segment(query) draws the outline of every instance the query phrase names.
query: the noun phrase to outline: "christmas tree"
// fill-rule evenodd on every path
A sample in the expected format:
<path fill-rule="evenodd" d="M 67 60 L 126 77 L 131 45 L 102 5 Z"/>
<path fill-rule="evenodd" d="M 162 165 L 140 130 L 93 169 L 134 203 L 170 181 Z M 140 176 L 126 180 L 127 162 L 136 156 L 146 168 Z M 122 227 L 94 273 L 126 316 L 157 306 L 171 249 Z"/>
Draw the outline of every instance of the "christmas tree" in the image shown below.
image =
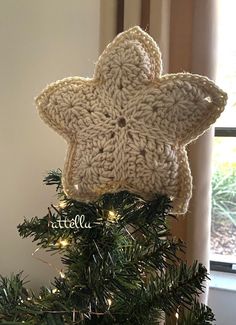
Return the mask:
<path fill-rule="evenodd" d="M 156 195 L 155 199 L 149 201 L 127 191 L 105 194 L 93 203 L 84 203 L 68 198 L 62 188 L 60 171 L 49 173 L 45 180 L 46 185 L 56 185 L 59 201 L 57 206 L 52 205 L 48 210 L 47 215 L 42 218 L 35 217 L 29 221 L 25 220 L 18 228 L 21 237 L 32 237 L 40 247 L 53 252 L 58 250 L 62 255 L 62 261 L 65 267 L 56 278 L 51 288 L 42 288 L 38 296 L 26 290 L 21 274 L 0 279 L 0 319 L 2 324 L 61 325 L 68 324 L 130 324 L 158 324 L 164 313 L 168 315 L 175 314 L 175 320 L 172 324 L 190 325 L 211 324 L 214 319 L 213 313 L 208 307 L 198 303 L 196 298 L 204 289 L 203 283 L 207 277 L 207 271 L 205 267 L 197 262 L 189 266 L 178 258 L 178 252 L 184 251 L 184 246 L 181 240 L 173 238 L 168 228 L 168 220 L 174 216 L 170 214 L 171 200 L 166 195 Z"/>
<path fill-rule="evenodd" d="M 21 237 L 32 237 L 39 247 L 49 251 L 61 253 L 64 267 L 49 288 L 43 287 L 39 295 L 27 291 L 21 273 L 8 278 L 0 277 L 0 320 L 1 324 L 58 325 L 82 324 L 106 325 L 142 325 L 163 324 L 162 320 L 168 325 L 197 325 L 212 324 L 214 316 L 210 308 L 199 303 L 197 297 L 203 292 L 207 274 L 206 268 L 200 263 L 189 265 L 178 256 L 185 249 L 182 241 L 173 237 L 168 226 L 170 219 L 186 212 L 191 195 L 192 181 L 185 146 L 198 137 L 213 123 L 224 109 L 227 95 L 206 77 L 185 73 L 161 75 L 162 69 L 160 50 L 154 40 L 137 26 L 116 37 L 99 58 L 93 79 L 70 77 L 51 84 L 36 98 L 36 104 L 41 118 L 67 141 L 68 150 L 63 171 L 50 172 L 44 181 L 48 185 L 55 185 L 59 202 L 49 208 L 46 216 L 24 221 L 18 228 Z"/>

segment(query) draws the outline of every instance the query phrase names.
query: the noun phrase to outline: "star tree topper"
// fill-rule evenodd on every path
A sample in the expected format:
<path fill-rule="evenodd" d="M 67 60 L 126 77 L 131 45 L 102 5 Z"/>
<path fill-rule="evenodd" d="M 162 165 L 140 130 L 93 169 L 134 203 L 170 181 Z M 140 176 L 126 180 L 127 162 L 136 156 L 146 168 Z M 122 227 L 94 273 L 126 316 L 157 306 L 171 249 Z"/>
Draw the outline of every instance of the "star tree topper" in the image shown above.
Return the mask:
<path fill-rule="evenodd" d="M 133 27 L 117 36 L 106 48 L 97 61 L 93 78 L 70 77 L 51 84 L 36 98 L 36 104 L 42 119 L 58 133 L 64 137 L 68 144 L 68 148 L 62 178 L 64 190 L 69 197 L 82 201 L 94 200 L 103 193 L 127 190 L 140 195 L 146 199 L 152 198 L 157 193 L 166 194 L 173 198 L 173 213 L 181 214 L 186 212 L 192 191 L 192 181 L 185 146 L 197 138 L 214 123 L 224 109 L 227 99 L 226 94 L 207 78 L 196 74 L 182 73 L 162 75 L 162 64 L 160 51 L 154 40 L 146 33 L 138 27 Z"/>

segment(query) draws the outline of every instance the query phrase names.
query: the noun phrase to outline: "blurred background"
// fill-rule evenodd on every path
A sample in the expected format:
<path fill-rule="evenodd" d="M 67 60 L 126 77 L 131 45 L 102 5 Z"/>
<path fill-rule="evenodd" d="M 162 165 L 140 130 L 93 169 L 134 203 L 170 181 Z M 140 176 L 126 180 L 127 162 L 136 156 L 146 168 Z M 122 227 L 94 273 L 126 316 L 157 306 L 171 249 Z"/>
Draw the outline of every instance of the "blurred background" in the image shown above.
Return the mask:
<path fill-rule="evenodd" d="M 55 201 L 55 191 L 43 185 L 42 180 L 49 170 L 63 167 L 66 145 L 63 139 L 45 125 L 39 117 L 34 104 L 34 99 L 48 83 L 70 76 L 77 75 L 88 77 L 93 75 L 94 64 L 98 58 L 99 50 L 100 1 L 89 0 L 83 1 L 74 0 L 66 1 L 50 0 L 34 1 L 26 0 L 18 1 L 0 1 L 0 108 L 1 112 L 0 125 L 0 157 L 1 175 L 0 210 L 0 273 L 4 275 L 21 270 L 28 275 L 32 286 L 39 287 L 43 282 L 47 284 L 55 274 L 55 269 L 31 257 L 36 247 L 28 238 L 24 240 L 19 237 L 16 226 L 23 221 L 23 217 L 43 216 L 47 211 L 47 207 Z M 54 257 L 48 257 L 49 261 L 58 266 L 58 259 Z M 36 256 L 47 259 L 45 253 L 38 252 Z"/>

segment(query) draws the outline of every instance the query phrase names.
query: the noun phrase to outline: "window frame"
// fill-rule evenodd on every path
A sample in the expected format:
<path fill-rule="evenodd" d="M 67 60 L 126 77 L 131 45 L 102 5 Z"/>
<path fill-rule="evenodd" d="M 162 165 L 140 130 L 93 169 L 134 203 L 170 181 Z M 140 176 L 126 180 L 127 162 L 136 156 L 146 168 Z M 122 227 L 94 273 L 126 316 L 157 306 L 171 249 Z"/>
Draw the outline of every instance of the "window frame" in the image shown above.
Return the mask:
<path fill-rule="evenodd" d="M 218 271 L 228 273 L 236 273 L 236 263 L 233 263 L 225 261 L 210 260 L 210 270 L 213 271 Z M 236 137 L 236 127 L 215 127 L 214 134 L 215 137 Z"/>
<path fill-rule="evenodd" d="M 218 137 L 236 137 L 236 127 L 215 127 L 215 136 Z"/>

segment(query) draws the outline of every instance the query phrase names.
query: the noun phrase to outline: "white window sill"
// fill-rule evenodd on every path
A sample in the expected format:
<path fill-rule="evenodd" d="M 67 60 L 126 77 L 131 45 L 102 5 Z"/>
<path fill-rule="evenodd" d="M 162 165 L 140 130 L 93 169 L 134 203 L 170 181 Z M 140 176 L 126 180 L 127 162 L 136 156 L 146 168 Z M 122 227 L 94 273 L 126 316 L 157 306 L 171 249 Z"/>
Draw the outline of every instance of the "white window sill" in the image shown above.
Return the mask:
<path fill-rule="evenodd" d="M 236 291 L 236 274 L 234 273 L 228 273 L 215 271 L 211 271 L 210 273 L 210 277 L 211 281 L 209 283 L 209 287 L 213 289 L 225 290 L 232 291 Z"/>

